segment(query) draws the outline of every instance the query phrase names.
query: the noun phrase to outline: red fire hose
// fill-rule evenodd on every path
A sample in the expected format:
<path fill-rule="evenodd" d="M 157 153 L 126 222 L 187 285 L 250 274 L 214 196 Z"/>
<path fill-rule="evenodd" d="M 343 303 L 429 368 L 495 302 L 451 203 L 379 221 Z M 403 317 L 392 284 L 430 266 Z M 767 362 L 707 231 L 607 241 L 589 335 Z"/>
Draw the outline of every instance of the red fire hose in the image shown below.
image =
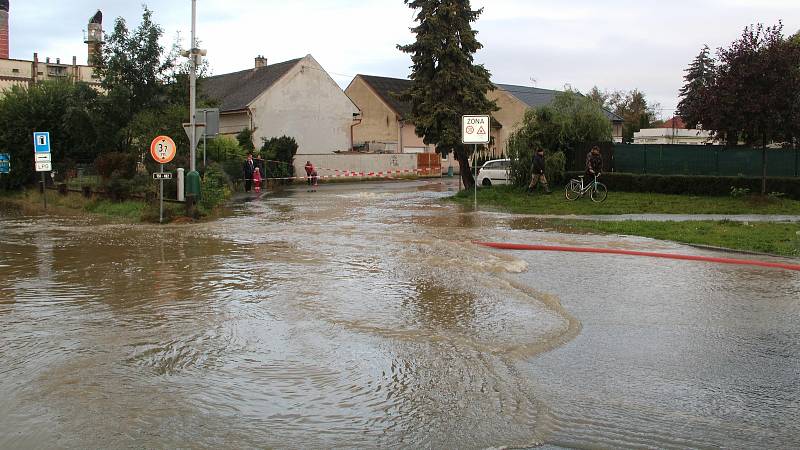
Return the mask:
<path fill-rule="evenodd" d="M 795 271 L 800 271 L 800 265 L 748 260 L 699 256 L 635 251 L 614 249 L 610 249 L 579 247 L 535 245 L 500 243 L 480 242 L 475 241 L 475 244 L 482 246 L 499 249 L 510 250 L 544 251 L 561 252 L 586 253 L 624 255 L 659 258 L 707 262 L 725 264 L 755 266 L 773 268 L 777 268 Z"/>

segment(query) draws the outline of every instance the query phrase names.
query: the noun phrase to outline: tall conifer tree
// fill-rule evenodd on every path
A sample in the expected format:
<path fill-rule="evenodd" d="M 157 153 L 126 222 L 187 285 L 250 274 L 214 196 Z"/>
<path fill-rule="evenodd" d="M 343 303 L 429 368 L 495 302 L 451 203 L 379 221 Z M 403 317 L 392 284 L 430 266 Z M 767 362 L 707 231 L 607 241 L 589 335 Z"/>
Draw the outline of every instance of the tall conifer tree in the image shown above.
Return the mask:
<path fill-rule="evenodd" d="M 686 75 L 684 76 L 685 84 L 679 92 L 681 100 L 678 106 L 678 113 L 689 128 L 696 128 L 698 124 L 705 123 L 709 101 L 709 90 L 714 84 L 716 72 L 716 67 L 714 59 L 710 56 L 710 50 L 708 46 L 704 46 L 699 54 L 686 70 Z"/>
<path fill-rule="evenodd" d="M 411 29 L 416 35 L 416 40 L 413 44 L 397 46 L 400 50 L 411 55 L 413 64 L 411 73 L 412 87 L 400 97 L 412 105 L 410 119 L 415 125 L 416 133 L 423 138 L 425 143 L 435 145 L 437 152 L 444 156 L 453 152 L 459 165 L 462 180 L 467 188 L 473 187 L 475 182 L 470 169 L 469 158 L 473 148 L 461 144 L 461 116 L 471 114 L 489 114 L 498 109 L 495 103 L 487 99 L 486 92 L 494 89 L 488 69 L 474 63 L 474 54 L 483 47 L 476 38 L 477 33 L 470 24 L 476 21 L 483 9 L 472 11 L 469 0 L 404 0 L 407 5 L 418 12 L 415 20 L 419 25 Z"/>

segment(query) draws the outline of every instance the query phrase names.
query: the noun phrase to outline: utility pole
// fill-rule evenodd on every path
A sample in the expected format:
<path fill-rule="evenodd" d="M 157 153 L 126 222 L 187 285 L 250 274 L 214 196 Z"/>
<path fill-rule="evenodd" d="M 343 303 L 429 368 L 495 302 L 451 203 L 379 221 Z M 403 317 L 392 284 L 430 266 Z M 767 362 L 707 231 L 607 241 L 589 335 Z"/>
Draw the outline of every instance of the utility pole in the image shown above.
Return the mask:
<path fill-rule="evenodd" d="M 192 16 L 191 31 L 190 54 L 190 122 L 191 126 L 190 147 L 190 171 L 193 172 L 196 170 L 196 73 L 197 59 L 196 22 L 196 0 L 192 0 Z"/>
<path fill-rule="evenodd" d="M 206 50 L 198 48 L 196 34 L 196 0 L 192 0 L 192 12 L 191 35 L 190 49 L 182 52 L 182 56 L 190 58 L 190 71 L 189 75 L 190 83 L 190 123 L 187 132 L 190 142 L 190 170 L 186 177 L 186 191 L 187 197 L 191 197 L 193 202 L 199 199 L 201 191 L 201 182 L 199 174 L 196 169 L 197 130 L 196 111 L 196 95 L 197 67 L 200 63 L 202 57 L 206 55 Z"/>

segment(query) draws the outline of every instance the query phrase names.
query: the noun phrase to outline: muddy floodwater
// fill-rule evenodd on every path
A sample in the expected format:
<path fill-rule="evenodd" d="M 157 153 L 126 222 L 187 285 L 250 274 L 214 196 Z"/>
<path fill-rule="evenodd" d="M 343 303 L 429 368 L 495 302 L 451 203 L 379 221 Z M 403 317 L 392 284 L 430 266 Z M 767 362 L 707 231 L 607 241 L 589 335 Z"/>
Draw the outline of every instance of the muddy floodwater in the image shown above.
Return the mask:
<path fill-rule="evenodd" d="M 206 224 L 164 226 L 111 224 L 94 218 L 32 215 L 6 207 L 0 210 L 0 448 L 175 448 L 329 448 L 333 447 L 446 448 L 544 447 L 549 448 L 800 448 L 800 273 L 774 269 L 619 256 L 489 250 L 472 244 L 472 240 L 577 245 L 716 256 L 713 252 L 643 238 L 562 234 L 537 231 L 526 218 L 477 212 L 440 200 L 458 187 L 436 181 L 324 186 L 312 194 L 303 188 L 238 200 L 231 215 Z"/>

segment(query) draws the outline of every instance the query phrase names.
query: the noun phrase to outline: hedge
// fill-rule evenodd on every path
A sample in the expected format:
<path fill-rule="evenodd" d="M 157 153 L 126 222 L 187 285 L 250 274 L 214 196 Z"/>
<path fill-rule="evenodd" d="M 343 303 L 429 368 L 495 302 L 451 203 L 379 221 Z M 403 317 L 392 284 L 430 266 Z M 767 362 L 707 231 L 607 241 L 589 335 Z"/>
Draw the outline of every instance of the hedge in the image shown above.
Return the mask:
<path fill-rule="evenodd" d="M 646 192 L 666 194 L 716 196 L 731 195 L 731 188 L 748 189 L 753 193 L 760 193 L 762 179 L 757 177 L 707 176 L 677 175 L 649 175 L 611 172 L 602 174 L 600 181 L 606 185 L 611 191 L 632 192 Z M 800 200 L 800 178 L 767 178 L 767 193 L 777 192 L 785 194 L 787 197 Z M 584 174 L 582 172 L 568 172 L 566 177 L 573 178 Z"/>

